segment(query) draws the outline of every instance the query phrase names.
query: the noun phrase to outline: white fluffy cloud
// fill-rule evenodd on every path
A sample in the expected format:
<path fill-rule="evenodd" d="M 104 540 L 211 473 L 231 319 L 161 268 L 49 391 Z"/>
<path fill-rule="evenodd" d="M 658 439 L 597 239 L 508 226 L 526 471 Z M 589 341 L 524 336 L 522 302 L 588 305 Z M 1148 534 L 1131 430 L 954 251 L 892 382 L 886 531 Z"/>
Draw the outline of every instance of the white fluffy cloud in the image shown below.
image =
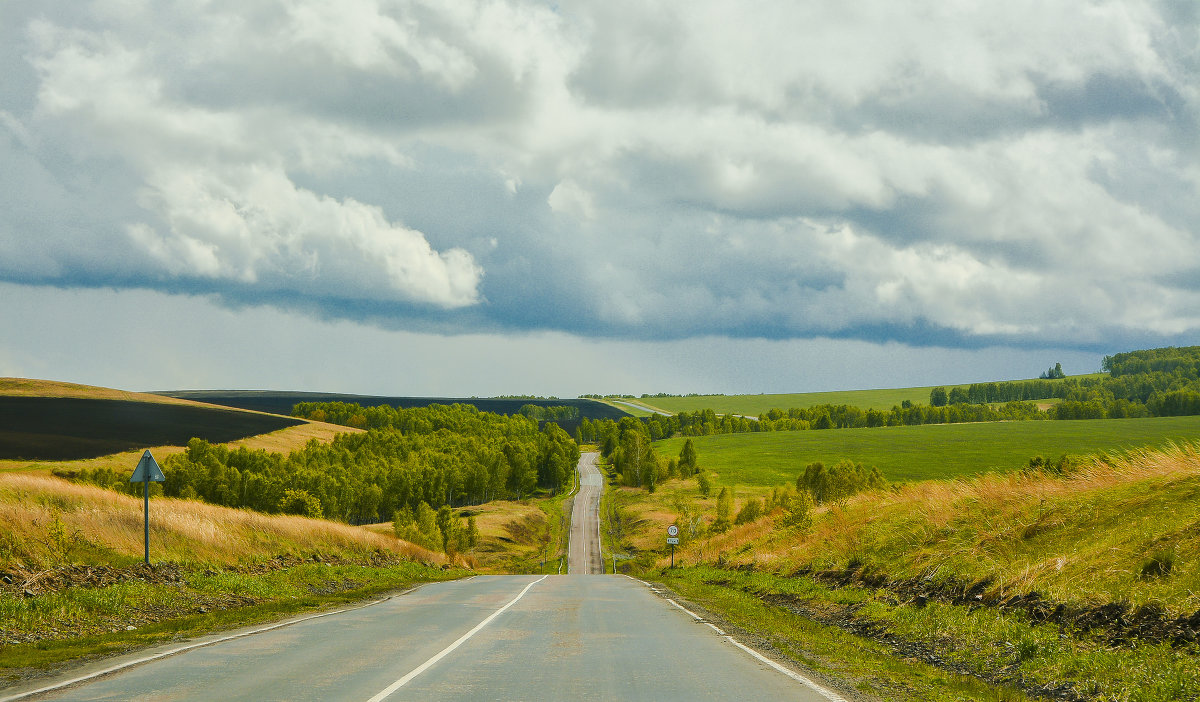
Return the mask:
<path fill-rule="evenodd" d="M 1096 0 L 1081 4 L 793 4 L 583 2 L 553 7 L 525 0 L 297 2 L 261 1 L 242 3 L 16 3 L 0 31 L 0 57 L 14 79 L 0 90 L 0 154 L 11 168 L 0 182 L 0 279 L 63 286 L 150 286 L 166 291 L 211 292 L 234 303 L 269 302 L 400 327 L 428 323 L 444 329 L 545 329 L 640 339 L 717 335 L 789 338 L 829 335 L 971 345 L 996 341 L 1100 347 L 1114 339 L 1169 343 L 1200 332 L 1200 78 L 1200 13 L 1193 3 L 1168 0 Z"/>

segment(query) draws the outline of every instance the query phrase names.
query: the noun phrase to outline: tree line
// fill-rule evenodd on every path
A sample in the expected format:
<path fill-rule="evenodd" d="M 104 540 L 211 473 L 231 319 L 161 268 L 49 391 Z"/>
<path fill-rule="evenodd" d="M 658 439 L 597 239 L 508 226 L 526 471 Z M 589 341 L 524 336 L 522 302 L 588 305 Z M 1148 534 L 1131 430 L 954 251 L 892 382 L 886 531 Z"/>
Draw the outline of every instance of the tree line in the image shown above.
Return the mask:
<path fill-rule="evenodd" d="M 477 504 L 499 499 L 523 499 L 540 488 L 554 492 L 568 485 L 570 474 L 579 459 L 578 445 L 560 428 L 551 422 L 540 429 L 535 419 L 482 412 L 470 405 L 434 405 L 424 408 L 363 407 L 344 403 L 303 403 L 294 414 L 352 426 L 371 426 L 366 432 L 342 434 L 326 445 L 315 440 L 289 454 L 215 445 L 200 439 L 192 439 L 183 453 L 167 457 L 163 466 L 166 481 L 161 488 L 166 496 L 196 499 L 220 505 L 273 513 L 298 514 L 359 524 L 392 521 L 401 513 L 401 526 L 416 522 L 423 510 Z M 80 472 L 76 478 L 113 487 L 128 478 L 107 469 Z"/>
<path fill-rule="evenodd" d="M 1200 346 L 1129 352 L 1104 358 L 1108 376 L 1049 378 L 1021 381 L 979 383 L 951 388 L 940 387 L 932 389 L 929 405 L 907 402 L 886 410 L 827 404 L 804 408 L 773 409 L 754 419 L 705 409 L 668 416 L 656 415 L 642 420 L 651 442 L 675 436 L 699 436 L 717 434 L 920 425 L 996 421 L 1061 420 L 1200 415 Z M 599 442 L 621 433 L 611 420 L 584 419 L 575 432 L 578 442 Z M 1042 411 L 1035 400 L 1058 399 L 1058 403 Z M 1044 375 L 1059 375 L 1062 367 L 1057 364 Z M 641 455 L 636 447 L 623 451 L 628 455 Z M 635 467 L 634 476 L 642 475 Z"/>
<path fill-rule="evenodd" d="M 967 404 L 941 407 L 907 403 L 889 410 L 863 409 L 855 406 L 826 404 L 806 408 L 774 409 L 759 416 L 757 420 L 736 415 L 718 414 L 711 410 L 700 410 L 667 416 L 657 415 L 643 419 L 647 434 L 652 441 L 677 436 L 700 436 L 718 434 L 851 428 L 994 421 L 1006 421 L 1048 418 L 1031 402 L 1012 402 L 997 406 Z M 600 442 L 611 429 L 612 421 L 583 419 L 575 435 L 581 443 Z"/>
<path fill-rule="evenodd" d="M 930 394 L 930 405 L 935 406 L 954 406 L 1057 398 L 1063 401 L 1045 411 L 1047 417 L 1053 419 L 1093 419 L 1195 415 L 1200 414 L 1200 346 L 1135 351 L 1105 357 L 1102 365 L 1109 375 L 1097 377 L 1065 377 L 1058 364 L 1046 374 L 1057 378 L 972 384 L 968 387 L 934 388 Z"/>

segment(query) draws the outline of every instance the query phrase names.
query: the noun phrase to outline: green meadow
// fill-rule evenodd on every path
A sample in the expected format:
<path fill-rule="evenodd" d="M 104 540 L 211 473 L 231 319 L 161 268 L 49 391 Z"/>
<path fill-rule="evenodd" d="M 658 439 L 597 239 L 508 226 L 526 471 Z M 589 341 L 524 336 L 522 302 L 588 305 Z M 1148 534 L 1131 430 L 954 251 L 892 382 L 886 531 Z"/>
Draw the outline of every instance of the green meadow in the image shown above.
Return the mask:
<path fill-rule="evenodd" d="M 879 468 L 890 481 L 899 482 L 971 476 L 991 470 L 1005 471 L 1022 467 L 1035 455 L 1054 460 L 1064 454 L 1121 453 L 1130 448 L 1163 446 L 1171 442 L 1200 440 L 1200 416 L 1143 419 L 1005 422 L 717 435 L 693 438 L 702 469 L 718 473 L 718 483 L 765 487 L 793 481 L 808 463 L 819 461 L 830 465 L 844 458 Z M 662 456 L 678 456 L 685 439 L 679 437 L 658 442 L 655 447 Z"/>

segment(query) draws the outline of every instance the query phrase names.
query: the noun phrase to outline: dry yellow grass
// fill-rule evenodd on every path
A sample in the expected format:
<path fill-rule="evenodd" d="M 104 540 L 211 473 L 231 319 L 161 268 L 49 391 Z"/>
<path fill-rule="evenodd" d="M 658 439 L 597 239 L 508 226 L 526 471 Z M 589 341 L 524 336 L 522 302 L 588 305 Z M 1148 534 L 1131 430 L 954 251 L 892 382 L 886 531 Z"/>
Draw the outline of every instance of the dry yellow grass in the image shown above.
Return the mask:
<path fill-rule="evenodd" d="M 231 448 L 244 447 L 251 450 L 263 449 L 267 451 L 286 454 L 304 447 L 310 440 L 315 439 L 322 443 L 330 443 L 338 434 L 349 433 L 363 433 L 362 429 L 320 422 L 308 422 L 308 423 L 286 428 L 266 434 L 246 438 L 225 444 Z"/>
<path fill-rule="evenodd" d="M 785 571 L 804 565 L 838 568 L 857 558 L 896 577 L 991 578 L 995 592 L 1038 590 L 1065 601 L 1108 601 L 1116 591 L 1132 602 L 1163 602 L 1169 607 L 1195 608 L 1200 602 L 1200 550 L 1200 508 L 1194 497 L 1200 493 L 1200 445 L 1186 445 L 1132 452 L 1120 460 L 1094 459 L 1062 477 L 1037 473 L 990 474 L 967 480 L 934 481 L 908 484 L 896 490 L 861 494 L 840 505 L 816 508 L 812 528 L 799 531 L 779 528 L 777 514 L 685 546 L 676 555 L 689 563 L 724 561 L 733 565 L 748 564 Z M 1141 569 L 1154 552 L 1168 552 L 1175 565 L 1170 578 L 1145 578 Z"/>
<path fill-rule="evenodd" d="M 151 500 L 151 557 L 180 562 L 234 562 L 284 553 L 343 552 L 363 553 L 379 550 L 426 562 L 443 562 L 445 557 L 390 536 L 343 524 L 294 516 L 274 516 L 177 499 L 157 498 Z M 5 534 L 0 546 L 0 561 L 13 558 L 28 565 L 57 564 L 78 554 L 108 551 L 123 556 L 139 556 L 143 549 L 143 505 L 140 499 L 90 486 L 76 484 L 50 477 L 21 474 L 0 474 L 0 526 Z M 51 524 L 61 524 L 60 537 L 56 538 Z"/>
<path fill-rule="evenodd" d="M 119 400 L 184 405 L 202 405 L 192 401 L 144 393 L 133 392 L 101 387 L 54 381 L 33 379 L 4 377 L 0 379 L 0 396 L 15 396 Z"/>

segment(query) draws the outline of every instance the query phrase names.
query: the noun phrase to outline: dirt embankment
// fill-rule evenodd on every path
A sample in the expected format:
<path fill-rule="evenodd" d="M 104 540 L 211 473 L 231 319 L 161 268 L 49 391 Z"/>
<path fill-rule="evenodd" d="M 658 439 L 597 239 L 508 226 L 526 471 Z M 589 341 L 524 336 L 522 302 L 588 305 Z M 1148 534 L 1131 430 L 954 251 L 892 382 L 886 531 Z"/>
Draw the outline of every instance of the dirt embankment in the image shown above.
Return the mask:
<path fill-rule="evenodd" d="M 884 591 L 893 606 L 925 607 L 932 602 L 1021 613 L 1033 622 L 1056 624 L 1065 637 L 1093 637 L 1107 645 L 1127 647 L 1145 643 L 1167 643 L 1188 654 L 1200 655 L 1200 612 L 1172 617 L 1156 605 L 1133 606 L 1125 602 L 1090 605 L 1074 605 L 1050 600 L 1035 592 L 1007 595 L 990 580 L 966 581 L 952 579 L 934 580 L 919 578 L 894 579 L 874 569 L 854 565 L 841 570 L 817 571 L 803 567 L 791 576 L 809 578 L 827 586 L 867 588 Z M 1013 686 L 1034 697 L 1079 702 L 1089 699 L 1068 683 L 1042 683 L 1031 681 L 1005 656 L 998 654 L 995 666 L 983 673 L 948 659 L 946 654 L 956 643 L 948 639 L 942 642 L 914 641 L 897 635 L 880 623 L 859 615 L 860 605 L 840 605 L 811 601 L 792 595 L 769 592 L 747 591 L 767 604 L 778 606 L 805 618 L 883 643 L 900 656 L 915 659 L 954 673 L 977 678 L 994 685 Z M 711 583 L 730 587 L 736 586 L 731 579 Z M 741 570 L 751 570 L 752 566 L 741 566 Z"/>
<path fill-rule="evenodd" d="M 1021 611 L 1034 623 L 1048 622 L 1073 631 L 1097 637 L 1112 646 L 1128 646 L 1137 643 L 1168 643 L 1177 647 L 1200 642 L 1200 610 L 1190 614 L 1171 617 L 1160 605 L 1148 604 L 1135 607 L 1122 601 L 1091 605 L 1069 604 L 1048 599 L 1038 592 L 1006 594 L 990 579 L 967 581 L 952 578 L 936 580 L 921 578 L 893 579 L 873 569 L 856 566 L 842 570 L 826 571 L 798 570 L 794 576 L 809 577 L 824 584 L 837 587 L 852 586 L 886 590 L 891 593 L 897 603 L 921 607 L 932 601 L 975 608 L 987 607 L 1002 611 Z"/>

